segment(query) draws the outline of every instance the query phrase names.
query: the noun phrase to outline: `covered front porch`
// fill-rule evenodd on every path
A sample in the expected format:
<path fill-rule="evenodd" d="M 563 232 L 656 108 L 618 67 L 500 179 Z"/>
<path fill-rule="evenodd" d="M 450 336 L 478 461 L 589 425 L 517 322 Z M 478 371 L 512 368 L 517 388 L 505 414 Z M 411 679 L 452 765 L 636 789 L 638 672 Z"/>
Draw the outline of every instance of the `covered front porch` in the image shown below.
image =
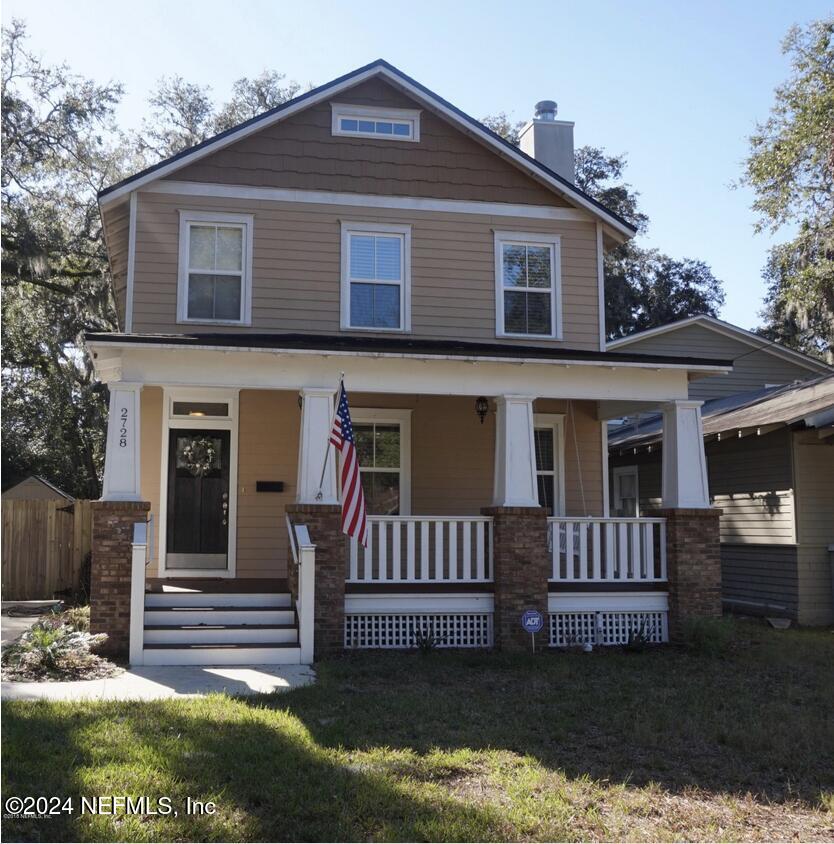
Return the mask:
<path fill-rule="evenodd" d="M 685 367 L 621 367 L 532 361 L 418 360 L 363 355 L 336 362 L 345 369 L 370 518 L 369 544 L 365 549 L 339 532 L 336 458 L 327 446 L 338 373 L 325 353 L 281 356 L 275 353 L 145 349 L 121 349 L 118 381 L 113 379 L 104 500 L 147 502 L 151 526 L 134 548 L 131 582 L 138 603 L 148 586 L 198 580 L 197 595 L 220 593 L 213 585 L 228 579 L 252 585 L 236 592 L 257 606 L 258 583 L 285 581 L 296 628 L 291 638 L 298 660 L 342 648 L 413 647 L 421 641 L 444 647 L 486 647 L 510 644 L 509 619 L 529 605 L 546 615 L 542 641 L 558 647 L 575 643 L 620 644 L 638 636 L 658 643 L 669 638 L 665 517 L 635 519 L 610 517 L 605 419 L 621 414 L 629 396 L 663 407 L 669 418 L 669 447 L 664 449 L 664 505 L 671 507 L 708 508 L 698 404 L 687 401 Z M 532 564 L 536 576 L 519 590 L 511 582 Z M 145 626 L 134 620 L 134 636 L 146 641 Z"/>

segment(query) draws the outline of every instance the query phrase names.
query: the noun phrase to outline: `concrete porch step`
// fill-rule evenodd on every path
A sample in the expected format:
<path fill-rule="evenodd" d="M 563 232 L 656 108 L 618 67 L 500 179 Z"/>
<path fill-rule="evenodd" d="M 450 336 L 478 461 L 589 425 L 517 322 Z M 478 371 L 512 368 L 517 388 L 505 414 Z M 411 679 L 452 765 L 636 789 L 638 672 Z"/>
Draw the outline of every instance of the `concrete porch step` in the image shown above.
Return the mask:
<path fill-rule="evenodd" d="M 253 642 L 247 643 L 220 645 L 216 644 L 197 645 L 193 644 L 166 644 L 146 645 L 143 651 L 144 665 L 237 665 L 280 664 L 301 664 L 301 649 L 295 644 L 289 643 Z"/>
<path fill-rule="evenodd" d="M 245 607 L 237 606 L 216 607 L 203 605 L 190 607 L 156 607 L 146 608 L 144 614 L 144 623 L 145 627 L 157 625 L 191 625 L 200 624 L 223 625 L 245 625 L 261 624 L 273 626 L 280 625 L 295 625 L 295 611 L 291 609 L 281 609 L 268 606 Z"/>
<path fill-rule="evenodd" d="M 209 593 L 193 591 L 167 591 L 161 592 L 145 593 L 145 608 L 192 607 L 258 607 L 291 608 L 291 597 L 289 593 Z"/>
<path fill-rule="evenodd" d="M 147 625 L 144 630 L 145 648 L 154 645 L 168 645 L 181 644 L 186 645 L 260 643 L 298 643 L 298 632 L 295 624 L 279 624 L 275 625 L 255 624 L 222 624 L 196 623 L 179 625 Z"/>

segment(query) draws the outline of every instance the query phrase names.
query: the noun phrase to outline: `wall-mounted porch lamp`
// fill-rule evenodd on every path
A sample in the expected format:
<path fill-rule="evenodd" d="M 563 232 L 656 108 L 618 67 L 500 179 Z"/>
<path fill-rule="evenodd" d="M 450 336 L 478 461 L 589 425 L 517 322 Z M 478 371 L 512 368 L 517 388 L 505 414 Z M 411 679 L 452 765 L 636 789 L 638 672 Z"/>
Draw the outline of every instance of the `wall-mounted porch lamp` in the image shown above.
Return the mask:
<path fill-rule="evenodd" d="M 483 396 L 479 396 L 475 402 L 475 409 L 482 425 L 483 424 L 489 408 L 489 404 L 487 398 Z"/>

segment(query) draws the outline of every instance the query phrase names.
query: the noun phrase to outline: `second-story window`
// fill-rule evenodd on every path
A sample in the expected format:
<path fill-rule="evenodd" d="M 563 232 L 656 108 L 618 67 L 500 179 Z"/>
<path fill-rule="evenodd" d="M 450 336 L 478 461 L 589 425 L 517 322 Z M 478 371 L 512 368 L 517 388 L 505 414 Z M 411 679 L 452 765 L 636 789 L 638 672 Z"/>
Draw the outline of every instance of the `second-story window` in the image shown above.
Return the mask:
<path fill-rule="evenodd" d="M 558 236 L 531 233 L 495 232 L 495 255 L 497 336 L 561 339 L 560 284 L 560 241 Z"/>
<path fill-rule="evenodd" d="M 348 329 L 391 331 L 407 331 L 410 327 L 410 227 L 381 224 L 348 223 L 342 222 L 342 289 L 341 328 Z"/>
<path fill-rule="evenodd" d="M 180 214 L 180 260 L 178 292 L 178 320 L 184 322 L 249 324 L 251 310 L 251 257 L 252 215 L 220 215 L 209 212 L 182 212 Z"/>

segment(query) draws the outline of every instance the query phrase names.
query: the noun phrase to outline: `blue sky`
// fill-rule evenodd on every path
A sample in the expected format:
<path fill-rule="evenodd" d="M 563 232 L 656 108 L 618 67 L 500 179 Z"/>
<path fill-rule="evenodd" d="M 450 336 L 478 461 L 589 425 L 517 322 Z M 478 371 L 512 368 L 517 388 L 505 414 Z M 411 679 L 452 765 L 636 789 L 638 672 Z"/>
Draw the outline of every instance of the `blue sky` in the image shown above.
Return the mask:
<path fill-rule="evenodd" d="M 502 110 L 519 120 L 528 118 L 537 99 L 557 99 L 561 118 L 576 121 L 576 145 L 591 144 L 629 156 L 628 179 L 641 193 L 641 205 L 650 218 L 650 231 L 643 241 L 676 257 L 703 258 L 724 282 L 728 298 L 721 316 L 748 329 L 756 325 L 765 287 L 760 275 L 772 237 L 754 234 L 750 192 L 730 189 L 740 174 L 750 132 L 769 113 L 774 87 L 787 77 L 788 65 L 779 44 L 790 25 L 820 18 L 830 11 L 829 3 L 813 0 L 786 2 L 522 2 L 362 2 L 338 3 L 313 0 L 291 3 L 263 0 L 174 0 L 125 3 L 114 0 L 4 0 L 2 18 L 20 17 L 28 21 L 31 47 L 51 62 L 67 61 L 74 70 L 99 80 L 120 79 L 128 90 L 119 116 L 125 128 L 138 125 L 146 111 L 146 96 L 161 76 L 176 74 L 211 87 L 219 100 L 227 97 L 234 79 L 274 68 L 303 83 L 319 84 L 382 56 L 477 118 Z"/>

